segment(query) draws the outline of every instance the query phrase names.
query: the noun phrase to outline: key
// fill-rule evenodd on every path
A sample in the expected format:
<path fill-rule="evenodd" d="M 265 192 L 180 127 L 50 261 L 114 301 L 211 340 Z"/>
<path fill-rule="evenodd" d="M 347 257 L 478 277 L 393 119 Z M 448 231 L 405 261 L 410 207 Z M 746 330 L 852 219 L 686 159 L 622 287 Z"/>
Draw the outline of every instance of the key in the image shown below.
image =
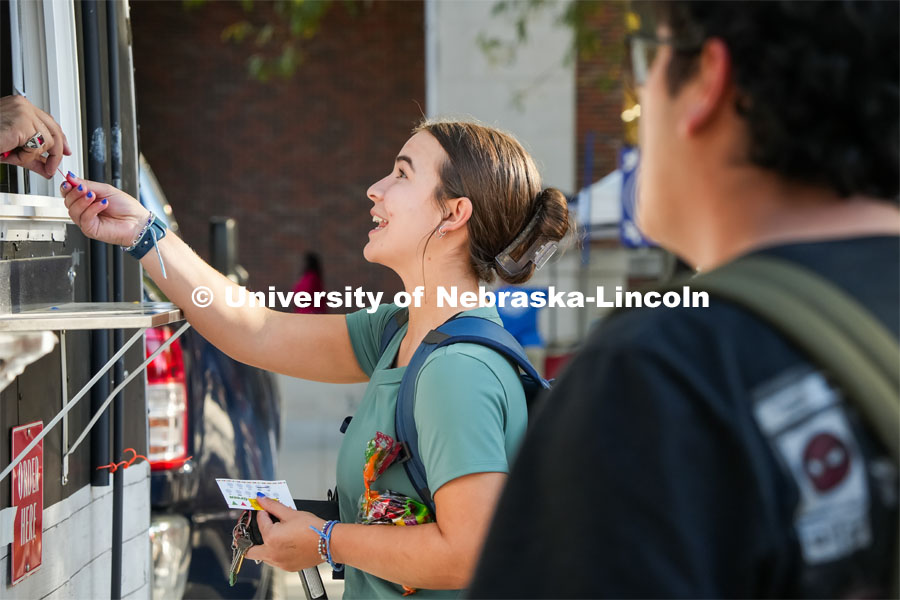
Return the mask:
<path fill-rule="evenodd" d="M 234 586 L 238 574 L 241 568 L 245 555 L 253 545 L 247 534 L 246 527 L 241 527 L 240 535 L 236 537 L 233 542 L 233 560 L 229 576 L 229 585 Z"/>

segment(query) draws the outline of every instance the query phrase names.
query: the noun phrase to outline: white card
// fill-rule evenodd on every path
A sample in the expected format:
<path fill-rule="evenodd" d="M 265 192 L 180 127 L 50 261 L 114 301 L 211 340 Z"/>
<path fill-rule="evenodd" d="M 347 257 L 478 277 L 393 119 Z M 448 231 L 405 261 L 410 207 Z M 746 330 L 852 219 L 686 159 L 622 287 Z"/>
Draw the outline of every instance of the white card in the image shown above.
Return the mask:
<path fill-rule="evenodd" d="M 216 478 L 216 481 L 227 503 L 229 508 L 245 510 L 263 510 L 257 501 L 257 494 L 262 493 L 269 498 L 274 499 L 291 508 L 296 509 L 293 499 L 285 480 L 273 481 L 240 480 Z"/>

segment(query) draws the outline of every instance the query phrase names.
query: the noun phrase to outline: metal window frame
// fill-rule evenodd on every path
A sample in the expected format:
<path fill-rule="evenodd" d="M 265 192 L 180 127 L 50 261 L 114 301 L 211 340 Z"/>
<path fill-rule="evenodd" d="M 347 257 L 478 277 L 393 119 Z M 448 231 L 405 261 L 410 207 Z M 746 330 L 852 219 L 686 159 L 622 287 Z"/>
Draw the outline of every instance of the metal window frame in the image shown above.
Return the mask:
<path fill-rule="evenodd" d="M 83 154 L 80 89 L 74 1 L 53 0 L 10 0 L 11 49 L 13 85 L 35 105 L 51 115 L 59 124 L 67 138 L 72 155 L 64 158 L 64 170 L 83 172 Z M 64 178 L 57 173 L 50 180 L 20 168 L 18 176 L 20 190 L 26 189 L 22 184 L 27 180 L 28 194 L 0 194 L 0 241 L 28 240 L 35 241 L 64 241 L 68 216 L 58 190 Z"/>
<path fill-rule="evenodd" d="M 66 225 L 72 222 L 61 198 L 31 194 L 0 193 L 0 241 L 65 241 Z"/>

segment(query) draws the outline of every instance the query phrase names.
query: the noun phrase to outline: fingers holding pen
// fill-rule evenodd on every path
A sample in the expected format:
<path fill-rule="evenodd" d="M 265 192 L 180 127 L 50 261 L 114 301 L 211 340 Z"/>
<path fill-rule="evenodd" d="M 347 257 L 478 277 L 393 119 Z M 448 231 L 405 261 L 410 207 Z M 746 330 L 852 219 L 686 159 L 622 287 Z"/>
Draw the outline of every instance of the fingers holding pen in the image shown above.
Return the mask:
<path fill-rule="evenodd" d="M 67 207 L 73 202 L 90 193 L 92 198 L 96 196 L 97 188 L 103 185 L 96 182 L 82 179 L 76 176 L 71 171 L 65 176 L 65 180 L 60 186 L 61 191 L 66 202 Z"/>
<path fill-rule="evenodd" d="M 60 189 L 71 218 L 88 237 L 109 243 L 127 246 L 133 242 L 135 236 L 148 221 L 149 211 L 130 195 L 108 184 L 79 178 L 69 171 Z"/>
<path fill-rule="evenodd" d="M 81 182 L 70 173 L 60 187 L 64 199 L 66 208 L 70 208 L 72 204 L 86 196 L 90 190 L 86 188 L 82 182 Z"/>
<path fill-rule="evenodd" d="M 128 200 L 140 207 L 138 202 L 120 190 L 108 184 L 79 178 L 69 171 L 66 176 L 66 181 L 60 187 L 64 197 L 68 198 L 70 194 L 85 194 L 88 192 L 92 192 L 101 199 L 108 198 L 111 200 L 118 198 L 126 200 L 126 205 Z"/>
<path fill-rule="evenodd" d="M 102 211 L 109 205 L 106 199 L 99 199 L 96 193 L 92 190 L 87 188 L 85 184 L 70 175 L 61 186 L 64 197 L 65 204 L 74 223 L 84 230 L 89 223 Z"/>

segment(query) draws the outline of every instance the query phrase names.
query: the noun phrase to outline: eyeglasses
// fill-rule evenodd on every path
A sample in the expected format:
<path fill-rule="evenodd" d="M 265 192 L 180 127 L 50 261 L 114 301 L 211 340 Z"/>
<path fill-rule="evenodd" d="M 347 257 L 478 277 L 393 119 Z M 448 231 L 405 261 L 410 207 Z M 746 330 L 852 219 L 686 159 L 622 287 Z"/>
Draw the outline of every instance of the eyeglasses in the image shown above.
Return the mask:
<path fill-rule="evenodd" d="M 701 50 L 702 44 L 680 42 L 672 39 L 661 39 L 649 34 L 636 32 L 626 36 L 625 73 L 629 82 L 635 89 L 645 84 L 651 67 L 661 46 L 668 45 L 675 51 L 681 53 L 696 53 Z"/>

